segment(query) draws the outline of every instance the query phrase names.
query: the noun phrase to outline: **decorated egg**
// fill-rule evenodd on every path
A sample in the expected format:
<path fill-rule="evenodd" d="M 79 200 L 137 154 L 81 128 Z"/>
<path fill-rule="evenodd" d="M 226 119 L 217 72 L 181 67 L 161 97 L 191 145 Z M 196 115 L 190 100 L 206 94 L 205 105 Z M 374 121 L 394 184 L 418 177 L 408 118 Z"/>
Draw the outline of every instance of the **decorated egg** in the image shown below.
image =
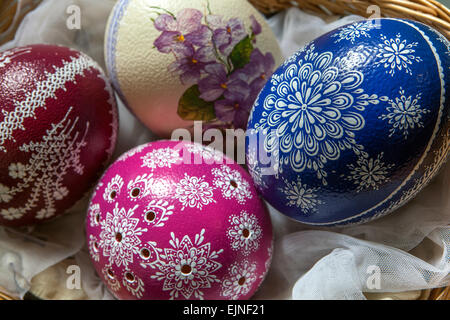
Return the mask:
<path fill-rule="evenodd" d="M 290 58 L 277 70 L 261 92 L 252 110 L 246 151 L 251 173 L 264 198 L 278 211 L 301 222 L 318 226 L 341 225 L 366 222 L 392 212 L 410 200 L 431 180 L 446 161 L 449 150 L 450 53 L 448 40 L 432 28 L 413 21 L 397 19 L 378 19 L 358 22 L 341 27 L 318 38 Z"/>
<path fill-rule="evenodd" d="M 110 157 L 115 147 L 117 128 L 117 108 L 111 86 L 97 63 L 83 53 L 64 47 L 49 45 L 33 45 L 0 52 L 0 225 L 13 227 L 34 224 L 47 220 L 61 214 L 83 196 L 94 183 L 102 166 Z"/>
<path fill-rule="evenodd" d="M 257 95 L 277 66 L 283 61 L 281 51 L 273 33 L 261 14 L 245 0 L 194 0 L 190 1 L 170 0 L 119 0 L 110 15 L 105 38 L 105 48 L 106 64 L 114 86 L 127 106 L 154 133 L 165 138 L 170 138 L 173 130 L 181 128 L 191 129 L 194 121 L 203 121 L 205 128 L 246 128 L 250 111 Z"/>
<path fill-rule="evenodd" d="M 259 198 L 250 176 L 244 169 L 222 153 L 199 144 L 164 140 L 140 146 L 124 154 L 108 169 L 100 181 L 92 197 L 86 221 L 87 241 L 91 258 L 99 275 L 113 294 L 120 299 L 146 299 L 157 300 L 180 299 L 249 299 L 261 284 L 269 268 L 272 254 L 272 231 L 271 222 L 263 201 Z"/>

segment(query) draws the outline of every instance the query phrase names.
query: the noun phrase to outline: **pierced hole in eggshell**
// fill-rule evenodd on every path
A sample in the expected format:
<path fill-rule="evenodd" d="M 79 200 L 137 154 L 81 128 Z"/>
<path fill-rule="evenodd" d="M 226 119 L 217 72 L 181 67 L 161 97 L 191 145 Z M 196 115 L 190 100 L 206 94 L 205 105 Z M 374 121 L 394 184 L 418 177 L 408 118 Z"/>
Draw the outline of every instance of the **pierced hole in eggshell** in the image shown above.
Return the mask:
<path fill-rule="evenodd" d="M 183 265 L 181 268 L 181 273 L 185 275 L 187 275 L 191 274 L 192 270 L 192 267 L 188 265 Z"/>
<path fill-rule="evenodd" d="M 98 252 L 99 248 L 99 246 L 97 242 L 96 241 L 93 245 L 93 248 L 95 252 Z"/>
<path fill-rule="evenodd" d="M 123 238 L 122 234 L 118 232 L 115 234 L 115 238 L 117 242 L 121 242 Z"/>
<path fill-rule="evenodd" d="M 243 229 L 242 234 L 244 238 L 249 238 L 251 233 L 248 229 Z"/>
<path fill-rule="evenodd" d="M 242 286 L 245 284 L 246 280 L 246 278 L 245 277 L 241 277 L 238 281 L 238 283 L 241 287 Z"/>
<path fill-rule="evenodd" d="M 153 211 L 148 211 L 145 215 L 145 217 L 146 221 L 151 222 L 153 222 L 154 221 L 156 217 L 156 213 Z"/>
<path fill-rule="evenodd" d="M 129 283 L 133 283 L 135 281 L 135 277 L 132 273 L 128 272 L 125 274 L 125 278 Z"/>
<path fill-rule="evenodd" d="M 141 191 L 139 188 L 134 188 L 133 190 L 132 188 L 131 195 L 134 199 L 135 198 L 139 196 Z"/>
<path fill-rule="evenodd" d="M 114 273 L 112 269 L 108 269 L 107 271 L 107 275 L 110 279 L 114 279 L 115 277 Z"/>
<path fill-rule="evenodd" d="M 150 252 L 147 248 L 143 248 L 140 252 L 141 257 L 144 259 L 148 259 L 150 256 Z"/>
<path fill-rule="evenodd" d="M 234 180 L 230 180 L 230 185 L 234 188 L 238 188 L 238 185 L 236 181 Z"/>
<path fill-rule="evenodd" d="M 98 212 L 95 216 L 95 222 L 98 223 L 100 222 L 100 215 Z"/>
<path fill-rule="evenodd" d="M 112 200 L 116 198 L 117 195 L 117 191 L 113 190 L 114 191 L 111 191 L 110 195 L 110 199 L 112 199 Z"/>

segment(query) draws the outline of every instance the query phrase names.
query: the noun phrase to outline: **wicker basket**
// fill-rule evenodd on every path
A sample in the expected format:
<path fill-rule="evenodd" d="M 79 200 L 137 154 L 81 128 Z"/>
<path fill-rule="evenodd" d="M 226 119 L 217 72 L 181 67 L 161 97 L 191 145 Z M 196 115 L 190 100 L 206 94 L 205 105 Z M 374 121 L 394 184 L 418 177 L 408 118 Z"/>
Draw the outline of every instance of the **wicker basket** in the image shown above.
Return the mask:
<path fill-rule="evenodd" d="M 11 40 L 14 36 L 16 31 L 20 24 L 20 23 L 27 13 L 34 9 L 42 0 L 0 0 L 0 45 L 6 42 Z"/>
<path fill-rule="evenodd" d="M 367 9 L 372 5 L 377 5 L 380 9 L 381 17 L 406 18 L 418 21 L 431 26 L 438 30 L 450 40 L 450 9 L 435 0 L 371 0 L 367 1 L 353 0 L 336 0 L 332 1 L 320 0 L 248 0 L 264 14 L 272 14 L 289 7 L 295 6 L 307 12 L 311 12 L 321 15 L 342 15 L 355 14 L 366 17 L 369 17 L 374 13 Z"/>
<path fill-rule="evenodd" d="M 365 1 L 353 0 L 248 0 L 264 14 L 269 15 L 273 14 L 290 7 L 295 6 L 306 12 L 313 13 L 320 16 L 326 16 L 335 15 L 342 16 L 351 14 L 355 14 L 366 17 L 369 17 L 374 13 L 367 9 L 369 6 L 374 5 L 378 6 L 382 17 L 406 18 L 418 21 L 429 25 L 433 27 L 450 39 L 450 9 L 435 0 L 371 0 Z M 12 39 L 20 23 L 27 13 L 36 7 L 42 0 L 0 0 L 0 45 Z M 450 300 L 450 285 L 449 287 L 423 291 L 419 299 L 426 300 Z M 0 300 L 15 300 L 5 290 L 0 287 Z"/>

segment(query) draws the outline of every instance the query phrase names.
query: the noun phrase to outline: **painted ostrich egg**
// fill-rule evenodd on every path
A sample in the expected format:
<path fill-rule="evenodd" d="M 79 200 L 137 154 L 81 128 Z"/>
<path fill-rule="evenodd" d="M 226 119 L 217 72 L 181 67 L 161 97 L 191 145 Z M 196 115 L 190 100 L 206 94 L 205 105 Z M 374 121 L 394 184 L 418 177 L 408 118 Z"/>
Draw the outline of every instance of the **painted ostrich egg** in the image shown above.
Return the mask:
<path fill-rule="evenodd" d="M 87 239 L 91 258 L 98 273 L 111 292 L 119 299 L 141 299 L 158 300 L 181 299 L 191 300 L 198 299 L 248 299 L 253 295 L 263 281 L 270 265 L 272 253 L 272 230 L 270 218 L 263 202 L 259 197 L 249 174 L 241 167 L 222 153 L 201 145 L 189 142 L 169 141 L 162 140 L 137 147 L 121 156 L 106 172 L 100 181 L 92 197 L 86 221 Z"/>
<path fill-rule="evenodd" d="M 246 153 L 251 173 L 264 198 L 280 212 L 303 223 L 320 226 L 341 225 L 366 222 L 392 212 L 410 200 L 431 180 L 446 161 L 449 150 L 450 53 L 448 40 L 432 28 L 414 21 L 395 19 L 378 19 L 358 22 L 341 27 L 318 38 L 287 60 L 274 74 L 262 91 L 255 103 L 249 122 L 249 130 Z"/>
<path fill-rule="evenodd" d="M 263 17 L 247 0 L 119 0 L 110 15 L 105 38 L 105 55 L 106 63 L 113 85 L 125 103 L 138 118 L 154 133 L 164 138 L 170 138 L 173 130 L 181 128 L 191 129 L 194 121 L 203 121 L 206 127 L 227 128 L 246 128 L 250 111 L 259 92 L 278 65 L 283 61 L 281 51 L 273 33 Z"/>
<path fill-rule="evenodd" d="M 39 223 L 61 214 L 81 198 L 95 182 L 98 172 L 109 158 L 115 147 L 117 127 L 117 109 L 111 86 L 100 67 L 91 58 L 80 52 L 64 47 L 49 45 L 33 45 L 0 52 L 0 225 L 14 227 Z"/>

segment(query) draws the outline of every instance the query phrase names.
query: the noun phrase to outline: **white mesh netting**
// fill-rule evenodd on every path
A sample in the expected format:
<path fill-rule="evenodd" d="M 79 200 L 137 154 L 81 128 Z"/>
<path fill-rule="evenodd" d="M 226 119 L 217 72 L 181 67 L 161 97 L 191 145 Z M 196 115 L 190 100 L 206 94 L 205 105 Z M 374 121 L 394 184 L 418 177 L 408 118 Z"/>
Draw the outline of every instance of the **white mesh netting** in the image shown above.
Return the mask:
<path fill-rule="evenodd" d="M 275 233 L 275 247 L 273 264 L 268 276 L 255 297 L 259 299 L 366 299 L 364 293 L 372 291 L 385 292 L 395 292 L 417 290 L 447 285 L 449 281 L 450 259 L 450 187 L 450 167 L 448 163 L 436 179 L 411 202 L 393 214 L 368 224 L 337 229 L 312 229 L 288 219 L 271 209 Z M 84 198 L 64 216 L 42 226 L 12 231 L 0 227 L 0 286 L 21 298 L 29 288 L 31 280 L 34 276 L 68 257 L 75 256 L 76 262 L 81 268 L 82 284 L 86 299 L 108 299 L 112 298 L 94 272 L 84 246 L 84 219 L 88 198 Z M 69 46 L 87 53 L 103 66 L 103 35 L 109 13 L 115 0 L 45 0 L 39 7 L 24 19 L 14 40 L 2 46 L 0 50 L 33 43 L 51 43 Z M 314 38 L 341 25 L 362 19 L 356 16 L 349 16 L 342 19 L 323 19 L 302 12 L 297 9 L 290 9 L 271 18 L 269 22 L 276 34 L 286 57 Z M 123 105 L 119 103 L 120 119 L 120 132 L 115 157 L 135 146 L 156 139 L 153 135 L 134 118 Z M 67 8 L 71 3 L 81 7 L 82 30 L 68 30 L 66 26 Z M 377 270 L 381 271 L 379 279 L 371 277 Z M 371 289 L 373 284 L 380 289 Z M 78 292 L 72 296 L 80 297 Z M 46 288 L 39 288 L 42 293 Z"/>

